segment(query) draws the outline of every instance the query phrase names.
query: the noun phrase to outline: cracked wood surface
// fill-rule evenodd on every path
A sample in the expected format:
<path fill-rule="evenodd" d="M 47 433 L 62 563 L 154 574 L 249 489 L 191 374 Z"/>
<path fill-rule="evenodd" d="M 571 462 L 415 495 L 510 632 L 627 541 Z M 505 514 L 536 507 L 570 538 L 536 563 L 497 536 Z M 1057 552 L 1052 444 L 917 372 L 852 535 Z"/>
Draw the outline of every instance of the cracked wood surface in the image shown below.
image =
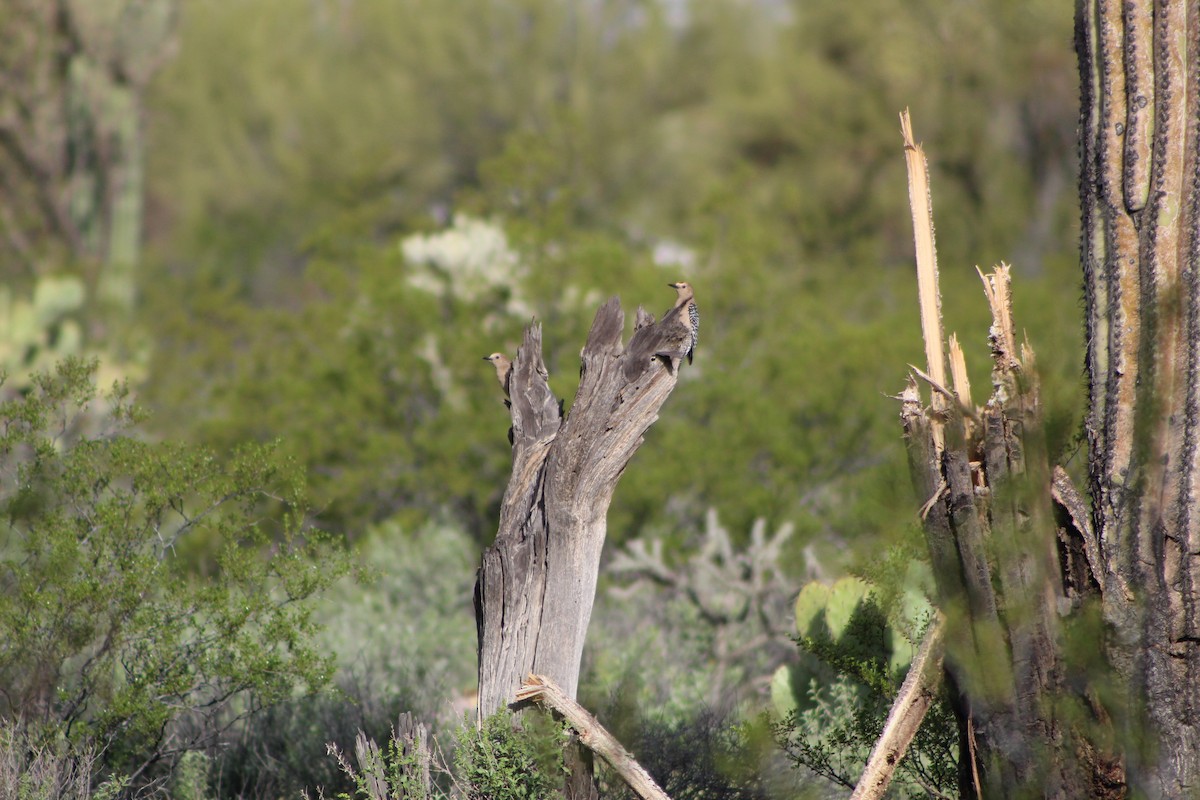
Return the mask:
<path fill-rule="evenodd" d="M 598 310 L 582 353 L 580 384 L 568 415 L 548 387 L 539 325 L 530 325 L 514 360 L 510 379 L 513 469 L 502 504 L 497 540 L 483 554 L 475 592 L 479 664 L 478 714 L 484 717 L 511 703 L 524 678 L 533 672 L 548 677 L 573 698 L 577 688 L 580 661 L 595 594 L 601 552 L 606 534 L 606 514 L 618 481 L 677 382 L 677 374 L 652 351 L 658 336 L 654 318 L 639 308 L 634 335 L 627 348 L 622 346 L 624 314 L 615 297 Z"/>

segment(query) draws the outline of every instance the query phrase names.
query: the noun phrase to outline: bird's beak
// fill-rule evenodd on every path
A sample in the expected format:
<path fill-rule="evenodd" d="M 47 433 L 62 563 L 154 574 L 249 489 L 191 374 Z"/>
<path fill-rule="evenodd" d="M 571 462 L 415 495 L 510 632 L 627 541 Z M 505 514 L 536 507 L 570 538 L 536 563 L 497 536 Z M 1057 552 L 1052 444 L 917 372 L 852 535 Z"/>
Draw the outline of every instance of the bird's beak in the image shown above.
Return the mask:
<path fill-rule="evenodd" d="M 667 285 L 672 288 L 679 288 L 677 283 L 668 283 Z"/>
<path fill-rule="evenodd" d="M 482 360 L 486 361 L 490 361 L 491 359 L 490 355 L 485 357 L 482 357 Z"/>

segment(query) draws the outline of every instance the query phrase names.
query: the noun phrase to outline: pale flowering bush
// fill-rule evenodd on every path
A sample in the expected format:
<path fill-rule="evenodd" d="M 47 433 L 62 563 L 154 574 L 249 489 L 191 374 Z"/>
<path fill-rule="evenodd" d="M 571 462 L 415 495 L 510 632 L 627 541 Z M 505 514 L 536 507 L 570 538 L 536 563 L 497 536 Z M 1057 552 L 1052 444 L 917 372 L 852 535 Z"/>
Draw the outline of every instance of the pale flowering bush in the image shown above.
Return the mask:
<path fill-rule="evenodd" d="M 687 273 L 695 268 L 697 261 L 696 251 L 678 242 L 669 240 L 662 240 L 655 244 L 652 251 L 652 258 L 655 265 L 661 268 L 675 268 Z"/>
<path fill-rule="evenodd" d="M 464 214 L 456 214 L 449 228 L 438 233 L 410 235 L 401 241 L 401 252 L 411 268 L 407 280 L 413 287 L 440 297 L 451 296 L 467 302 L 479 302 L 490 293 L 504 295 L 506 300 L 506 312 L 516 316 L 532 316 L 531 307 L 521 295 L 520 286 L 526 275 L 526 270 L 516 252 L 509 247 L 507 237 L 501 225 Z"/>

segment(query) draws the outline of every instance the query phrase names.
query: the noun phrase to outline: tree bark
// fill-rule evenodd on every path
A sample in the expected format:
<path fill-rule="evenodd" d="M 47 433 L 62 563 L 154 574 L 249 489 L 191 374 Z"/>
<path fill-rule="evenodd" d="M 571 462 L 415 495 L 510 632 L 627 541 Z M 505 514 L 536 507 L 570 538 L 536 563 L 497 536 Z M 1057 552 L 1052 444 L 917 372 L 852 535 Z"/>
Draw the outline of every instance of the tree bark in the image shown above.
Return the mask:
<path fill-rule="evenodd" d="M 1131 787 L 1145 796 L 1192 797 L 1200 785 L 1200 518 L 1196 506 L 1200 378 L 1200 168 L 1200 2 L 1082 0 L 1078 9 L 1077 39 L 1082 87 L 1082 262 L 1085 282 L 1089 408 L 1087 419 L 1093 527 L 1098 544 L 1106 652 L 1123 689 L 1122 729 Z"/>
<path fill-rule="evenodd" d="M 624 315 L 615 297 L 598 311 L 583 351 L 580 384 L 568 418 L 550 390 L 541 352 L 540 325 L 529 326 L 512 367 L 510 382 L 513 458 L 513 472 L 502 503 L 499 530 L 494 544 L 484 552 L 475 591 L 479 649 L 479 718 L 510 705 L 526 676 L 534 672 L 555 682 L 570 698 L 576 695 L 581 656 L 594 599 L 601 552 L 606 533 L 606 514 L 619 478 L 678 380 L 666 359 L 654 357 L 659 328 L 640 307 L 633 337 L 626 348 L 622 347 Z"/>

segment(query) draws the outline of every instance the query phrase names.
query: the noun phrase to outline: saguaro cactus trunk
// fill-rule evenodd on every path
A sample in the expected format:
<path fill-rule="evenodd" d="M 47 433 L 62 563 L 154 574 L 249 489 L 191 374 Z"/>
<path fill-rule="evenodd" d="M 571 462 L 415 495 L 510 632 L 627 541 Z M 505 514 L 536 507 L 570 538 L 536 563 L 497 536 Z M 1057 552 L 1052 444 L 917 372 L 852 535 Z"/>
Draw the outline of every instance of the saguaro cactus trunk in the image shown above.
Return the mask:
<path fill-rule="evenodd" d="M 134 297 L 134 272 L 141 250 L 143 177 L 143 101 L 150 79 L 173 54 L 180 0 L 8 0 L 2 11 L 7 43 L 0 49 L 0 95 L 8 99 L 0 110 L 0 243 L 0 254 L 35 275 L 66 260 L 81 260 L 98 266 L 98 295 L 118 309 L 131 307 Z"/>
<path fill-rule="evenodd" d="M 1092 520 L 1097 536 L 1107 653 L 1130 707 L 1129 732 L 1144 730 L 1146 740 L 1127 747 L 1131 784 L 1147 796 L 1192 797 L 1200 785 L 1200 508 L 1197 504 L 1200 449 L 1200 52 L 1200 1 L 1088 0 L 1079 4 L 1077 39 L 1082 87 L 1082 256 L 1086 297 L 1087 362 L 1090 402 L 1086 425 L 1089 444 Z"/>

